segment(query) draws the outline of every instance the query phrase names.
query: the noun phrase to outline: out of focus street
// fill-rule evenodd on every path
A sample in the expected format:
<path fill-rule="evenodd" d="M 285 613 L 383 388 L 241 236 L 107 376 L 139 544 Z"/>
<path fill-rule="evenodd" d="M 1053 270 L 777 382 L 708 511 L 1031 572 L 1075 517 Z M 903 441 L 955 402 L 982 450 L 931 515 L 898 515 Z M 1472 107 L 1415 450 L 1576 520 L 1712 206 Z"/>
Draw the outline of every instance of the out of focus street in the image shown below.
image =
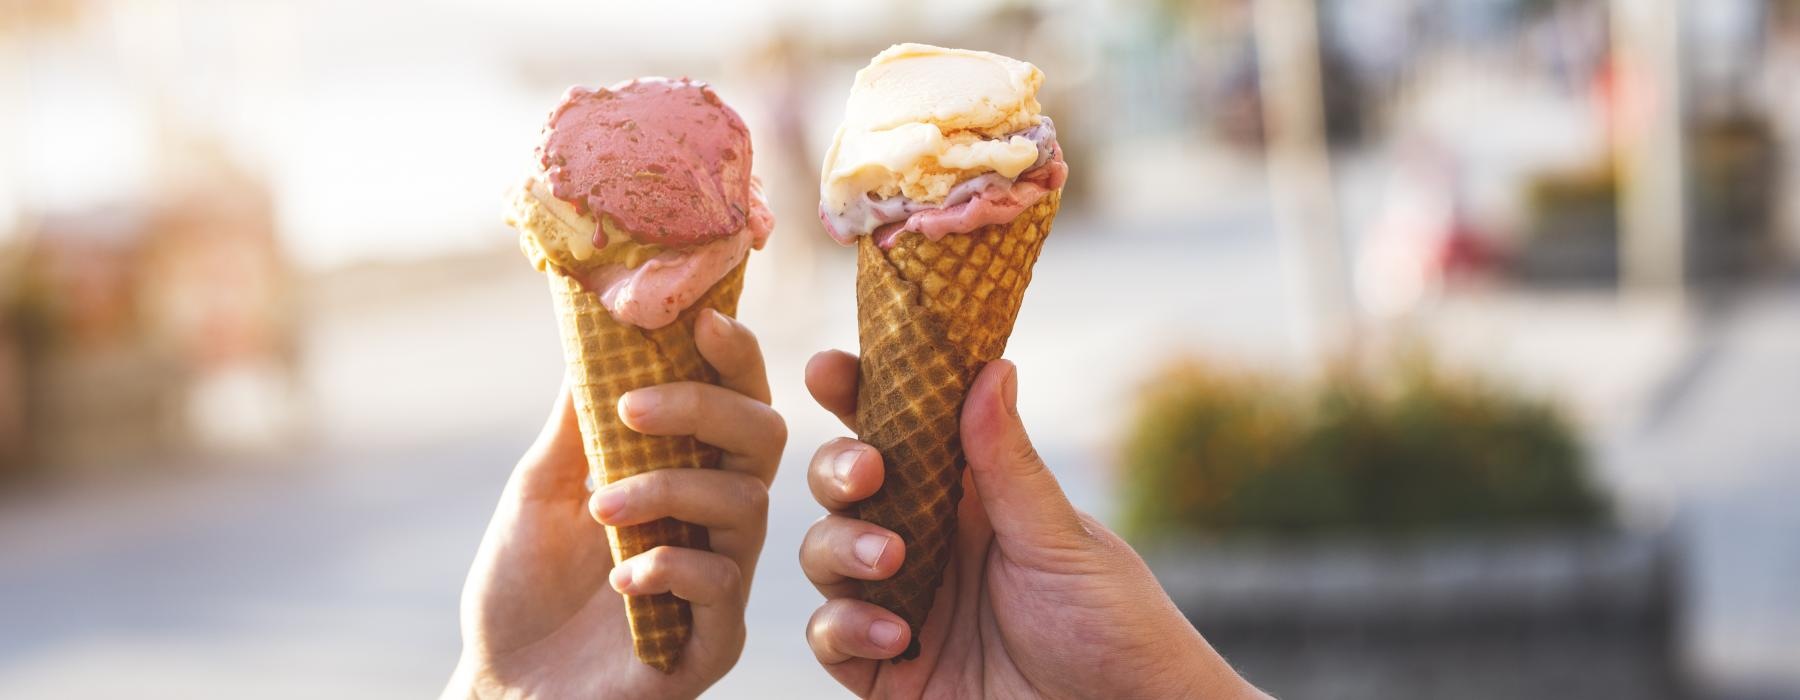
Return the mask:
<path fill-rule="evenodd" d="M 459 651 L 454 611 L 465 568 L 508 469 L 538 429 L 560 371 L 553 325 L 540 279 L 507 250 L 462 261 L 455 276 L 417 280 L 422 287 L 346 314 L 337 311 L 368 279 L 347 275 L 325 286 L 304 364 L 324 443 L 291 458 L 232 465 L 225 476 L 176 473 L 111 490 L 82 485 L 0 511 L 0 614 L 14 631 L 0 639 L 0 697 L 100 698 L 205 687 L 207 697 L 395 697 L 435 693 Z M 1493 295 L 1453 316 L 1488 335 L 1478 349 L 1498 366 L 1530 364 L 1539 371 L 1520 380 L 1556 384 L 1590 408 L 1606 478 L 1620 487 L 1635 518 L 1670 522 L 1691 547 L 1685 566 L 1694 657 L 1704 673 L 1740 684 L 1726 690 L 1797 687 L 1800 599 L 1787 584 L 1800 568 L 1789 534 L 1800 530 L 1799 434 L 1791 429 L 1800 418 L 1800 289 L 1791 278 L 1747 290 L 1703 335 L 1670 309 L 1630 312 L 1602 296 L 1571 300 Z M 1091 219 L 1060 221 L 1009 353 L 1021 364 L 1023 411 L 1041 450 L 1078 504 L 1106 518 L 1111 508 L 1108 437 L 1143 368 L 1178 346 L 1226 346 L 1245 356 L 1285 354 L 1277 254 L 1271 243 L 1246 234 L 1263 214 L 1251 208 L 1207 219 L 1101 232 Z M 739 667 L 713 692 L 716 697 L 789 697 L 839 692 L 813 662 L 800 630 L 818 599 L 791 560 L 805 529 L 821 513 L 805 492 L 801 474 L 814 446 L 845 431 L 798 392 L 800 366 L 816 348 L 855 346 L 850 295 L 827 296 L 811 309 L 777 308 L 772 294 L 751 294 L 743 318 L 761 333 L 792 439 L 774 490 L 769 539 L 749 613 L 753 639 Z M 1123 282 L 1118 298 L 1166 299 L 1134 315 L 1068 281 L 1089 274 Z M 846 255 L 820 289 L 847 289 L 852 268 Z M 1644 359 L 1647 337 L 1682 349 Z M 1569 341 L 1546 328 L 1586 328 Z"/>

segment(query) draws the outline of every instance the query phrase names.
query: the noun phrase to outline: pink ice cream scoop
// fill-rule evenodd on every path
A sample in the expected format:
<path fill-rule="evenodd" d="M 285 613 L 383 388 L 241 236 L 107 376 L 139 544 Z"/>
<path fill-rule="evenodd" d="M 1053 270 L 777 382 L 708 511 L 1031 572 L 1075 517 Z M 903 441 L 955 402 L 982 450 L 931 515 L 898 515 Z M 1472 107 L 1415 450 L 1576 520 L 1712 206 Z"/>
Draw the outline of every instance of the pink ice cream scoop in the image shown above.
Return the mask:
<path fill-rule="evenodd" d="M 752 150 L 748 132 L 740 117 L 704 83 L 683 79 L 643 78 L 596 90 L 573 87 L 549 117 L 537 156 L 551 196 L 575 209 L 562 217 L 567 224 L 588 227 L 594 248 L 606 247 L 610 235 L 624 234 L 637 243 L 665 249 L 635 267 L 607 262 L 566 272 L 597 294 L 616 321 L 643 328 L 666 327 L 755 249 L 763 247 L 774 222 L 751 171 Z"/>
<path fill-rule="evenodd" d="M 538 158 L 555 196 L 599 222 L 605 216 L 637 242 L 676 248 L 692 247 L 736 234 L 745 227 L 750 205 L 751 146 L 748 130 L 736 112 L 724 105 L 707 84 L 684 79 L 644 78 L 597 90 L 572 87 L 548 120 Z M 604 231 L 596 230 L 595 247 L 605 245 Z"/>

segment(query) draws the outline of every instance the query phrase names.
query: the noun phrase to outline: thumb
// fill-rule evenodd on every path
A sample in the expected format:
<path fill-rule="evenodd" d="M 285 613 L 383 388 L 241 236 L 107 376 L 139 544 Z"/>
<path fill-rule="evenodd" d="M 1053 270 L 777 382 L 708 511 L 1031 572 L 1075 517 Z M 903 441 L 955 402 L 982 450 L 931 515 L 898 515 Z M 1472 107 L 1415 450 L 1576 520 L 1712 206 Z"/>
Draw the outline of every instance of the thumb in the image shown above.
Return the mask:
<path fill-rule="evenodd" d="M 965 400 L 961 421 L 961 434 L 968 466 L 972 469 L 976 490 L 1000 542 L 1039 548 L 1067 548 L 1085 541 L 1088 533 L 1055 478 L 1034 449 L 1020 419 L 1017 407 L 1017 367 L 1006 359 L 990 362 L 978 375 Z"/>
<path fill-rule="evenodd" d="M 554 407 L 542 431 L 515 468 L 507 487 L 521 497 L 530 499 L 571 498 L 584 501 L 589 491 L 587 482 L 589 470 L 569 385 L 565 378 Z"/>

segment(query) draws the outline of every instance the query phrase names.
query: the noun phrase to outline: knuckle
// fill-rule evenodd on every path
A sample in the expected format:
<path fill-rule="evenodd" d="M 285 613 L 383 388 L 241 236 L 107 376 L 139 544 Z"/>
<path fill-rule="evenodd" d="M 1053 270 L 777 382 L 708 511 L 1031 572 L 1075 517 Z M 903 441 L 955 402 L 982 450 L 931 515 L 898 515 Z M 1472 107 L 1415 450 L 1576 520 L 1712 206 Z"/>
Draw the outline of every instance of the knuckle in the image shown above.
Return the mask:
<path fill-rule="evenodd" d="M 721 555 L 717 555 L 716 580 L 724 591 L 733 597 L 738 597 L 742 595 L 744 579 L 742 570 L 733 562 Z"/>
<path fill-rule="evenodd" d="M 812 524 L 802 538 L 799 549 L 799 553 L 803 563 L 808 560 L 810 554 L 818 548 L 821 542 L 828 534 L 826 517 L 821 517 Z"/>
<path fill-rule="evenodd" d="M 601 492 L 607 491 L 610 487 L 603 486 L 598 490 L 589 496 L 586 503 L 587 510 L 590 517 L 598 522 L 604 523 L 606 519 L 602 514 L 601 504 L 598 497 Z"/>
<path fill-rule="evenodd" d="M 843 627 L 843 616 L 842 606 L 835 600 L 829 600 L 815 611 L 808 624 L 808 636 L 815 646 L 822 649 L 835 649 L 838 645 L 838 638 Z"/>
<path fill-rule="evenodd" d="M 665 580 L 670 563 L 666 546 L 659 546 L 637 556 L 632 562 L 633 586 L 653 586 L 661 584 Z"/>
<path fill-rule="evenodd" d="M 662 569 L 668 567 L 676 556 L 675 547 L 668 545 L 659 545 L 647 551 L 641 555 L 648 566 L 653 569 Z"/>
<path fill-rule="evenodd" d="M 746 475 L 746 478 L 738 480 L 741 491 L 741 500 L 745 509 L 755 516 L 760 521 L 766 519 L 770 506 L 770 496 L 768 490 L 761 481 Z"/>
<path fill-rule="evenodd" d="M 813 612 L 806 624 L 806 636 L 810 644 L 817 650 L 822 646 L 830 624 L 828 620 L 830 603 L 822 605 Z"/>
<path fill-rule="evenodd" d="M 813 524 L 803 538 L 799 548 L 798 555 L 803 570 L 812 578 L 816 580 L 819 572 L 829 568 L 835 556 L 835 549 L 831 546 L 833 531 L 825 520 L 821 519 Z"/>
<path fill-rule="evenodd" d="M 769 440 L 773 448 L 773 452 L 778 454 L 785 449 L 789 435 L 789 430 L 785 419 L 777 412 L 772 409 L 768 409 L 768 414 L 771 418 L 768 430 Z"/>

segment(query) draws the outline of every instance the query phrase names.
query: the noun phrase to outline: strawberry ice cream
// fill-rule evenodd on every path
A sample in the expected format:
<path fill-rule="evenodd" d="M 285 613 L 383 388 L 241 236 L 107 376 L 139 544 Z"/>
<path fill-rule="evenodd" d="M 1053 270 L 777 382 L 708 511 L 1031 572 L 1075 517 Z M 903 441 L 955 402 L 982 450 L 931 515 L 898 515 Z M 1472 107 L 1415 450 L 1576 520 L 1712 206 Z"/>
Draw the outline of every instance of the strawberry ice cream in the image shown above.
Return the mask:
<path fill-rule="evenodd" d="M 645 77 L 598 90 L 571 88 L 545 124 L 543 142 L 537 152 L 539 169 L 513 194 L 511 220 L 551 262 L 598 295 L 617 322 L 656 329 L 668 324 L 745 258 L 749 250 L 762 248 L 774 224 L 751 170 L 752 152 L 748 131 L 739 116 L 702 82 Z"/>

